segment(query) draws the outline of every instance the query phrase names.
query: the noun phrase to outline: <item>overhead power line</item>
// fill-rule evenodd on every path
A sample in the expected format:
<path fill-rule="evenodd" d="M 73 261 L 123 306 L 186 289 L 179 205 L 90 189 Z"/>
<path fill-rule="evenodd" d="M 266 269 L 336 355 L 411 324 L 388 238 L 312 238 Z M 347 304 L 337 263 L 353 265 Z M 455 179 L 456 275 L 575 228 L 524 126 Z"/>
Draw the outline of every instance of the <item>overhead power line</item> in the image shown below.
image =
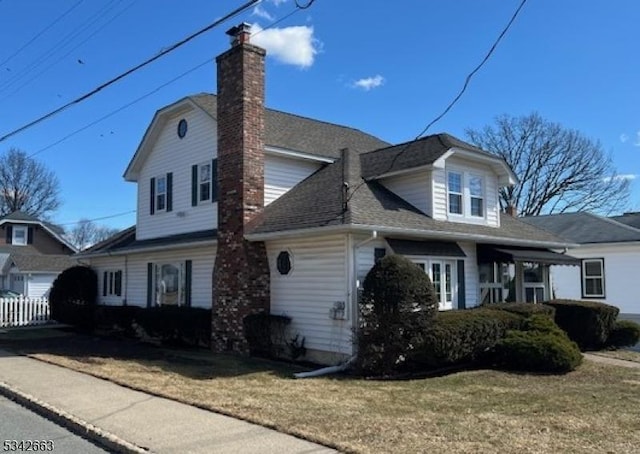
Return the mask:
<path fill-rule="evenodd" d="M 25 49 L 27 47 L 35 41 L 47 31 L 53 27 L 57 23 L 65 17 L 72 11 L 81 4 L 85 0 L 79 0 L 61 15 L 58 17 L 47 26 L 35 35 L 27 42 L 18 49 L 12 54 L 0 63 L 0 66 L 3 66 Z"/>
<path fill-rule="evenodd" d="M 9 138 L 34 126 L 93 96 L 104 89 L 128 76 L 146 66 L 175 50 L 201 35 L 241 13 L 261 0 L 251 0 L 226 15 L 180 41 L 163 50 L 154 56 L 137 65 L 112 79 L 106 82 L 87 93 L 48 113 L 0 137 L 0 143 Z"/>
<path fill-rule="evenodd" d="M 388 167 L 382 174 L 390 172 L 393 168 L 399 157 L 407 151 L 411 144 L 422 137 L 431 127 L 445 116 L 455 105 L 460 99 L 465 92 L 472 78 L 485 64 L 490 58 L 503 38 L 509 30 L 527 1 L 528 0 L 522 0 L 514 12 L 506 25 L 493 43 L 489 50 L 481 61 L 466 77 L 463 85 L 458 93 L 442 112 L 426 125 L 418 135 L 411 141 L 407 142 L 391 161 Z M 347 198 L 345 207 L 355 194 L 367 181 L 363 179 L 351 192 Z"/>
<path fill-rule="evenodd" d="M 213 57 L 210 57 L 193 67 L 148 92 L 101 117 L 77 129 L 61 138 L 55 142 L 48 145 L 29 155 L 29 157 L 33 157 L 56 146 L 81 132 L 86 130 L 149 97 L 162 89 L 199 69 L 213 60 Z M 297 12 L 305 8 L 295 8 L 295 9 L 256 32 L 251 34 L 253 37 L 271 28 L 287 19 Z"/>

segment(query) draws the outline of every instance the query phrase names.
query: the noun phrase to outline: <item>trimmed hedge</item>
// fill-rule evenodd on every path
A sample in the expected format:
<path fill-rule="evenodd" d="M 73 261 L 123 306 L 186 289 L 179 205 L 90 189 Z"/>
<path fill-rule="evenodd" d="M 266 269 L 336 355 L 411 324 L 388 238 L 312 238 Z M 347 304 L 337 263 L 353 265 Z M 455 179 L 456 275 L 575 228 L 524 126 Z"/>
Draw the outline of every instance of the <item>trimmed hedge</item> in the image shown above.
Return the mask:
<path fill-rule="evenodd" d="M 416 359 L 421 363 L 432 368 L 436 368 L 465 363 L 477 363 L 482 362 L 486 359 L 486 355 L 495 345 L 498 340 L 505 336 L 508 330 L 517 329 L 521 326 L 523 319 L 520 315 L 506 311 L 497 310 L 486 308 L 475 308 L 471 309 L 441 312 L 433 321 L 425 333 L 422 345 Z"/>
<path fill-rule="evenodd" d="M 286 327 L 291 323 L 291 318 L 287 316 L 269 314 L 264 312 L 249 315 L 243 318 L 243 324 L 244 334 L 249 346 L 249 353 L 254 356 L 258 356 L 270 358 L 275 358 L 280 357 L 286 344 L 285 335 Z"/>
<path fill-rule="evenodd" d="M 613 329 L 610 332 L 607 341 L 607 346 L 618 348 L 623 347 L 632 346 L 640 342 L 640 324 L 629 320 L 619 320 L 615 322 Z"/>
<path fill-rule="evenodd" d="M 524 317 L 529 317 L 540 314 L 549 316 L 553 320 L 555 316 L 555 308 L 545 304 L 523 303 L 511 302 L 513 303 L 495 303 L 482 305 L 483 308 L 490 309 L 502 310 L 520 315 Z"/>
<path fill-rule="evenodd" d="M 136 313 L 132 323 L 143 328 L 148 336 L 159 338 L 163 344 L 175 346 L 201 346 L 206 347 L 210 346 L 211 334 L 211 310 L 209 309 L 180 306 L 160 306 L 149 308 L 144 308 Z"/>
<path fill-rule="evenodd" d="M 358 352 L 356 367 L 362 374 L 379 376 L 392 375 L 405 370 L 413 363 L 413 357 L 422 343 L 427 328 L 437 313 L 438 304 L 433 286 L 427 274 L 415 264 L 405 257 L 393 254 L 380 259 L 368 273 L 363 284 L 363 296 L 359 303 L 360 315 L 358 329 L 356 333 Z"/>
<path fill-rule="evenodd" d="M 62 323 L 68 324 L 84 331 L 91 331 L 94 326 L 93 312 L 96 302 L 98 291 L 97 276 L 94 270 L 86 266 L 74 266 L 61 272 L 54 282 L 49 295 L 49 301 L 52 319 Z"/>
<path fill-rule="evenodd" d="M 564 373 L 575 369 L 582 361 L 582 355 L 576 343 L 570 340 L 566 333 L 561 329 L 548 317 L 541 315 L 535 315 L 525 321 L 521 329 L 509 331 L 505 337 L 497 342 L 494 351 L 494 359 L 499 367 L 507 369 L 540 372 Z"/>
<path fill-rule="evenodd" d="M 588 301 L 562 300 L 552 300 L 544 303 L 556 309 L 555 321 L 559 327 L 563 329 L 568 335 L 570 339 L 577 343 L 582 351 L 591 350 L 597 350 L 603 347 L 606 343 L 610 333 L 614 326 L 619 310 L 617 307 L 598 302 Z"/>

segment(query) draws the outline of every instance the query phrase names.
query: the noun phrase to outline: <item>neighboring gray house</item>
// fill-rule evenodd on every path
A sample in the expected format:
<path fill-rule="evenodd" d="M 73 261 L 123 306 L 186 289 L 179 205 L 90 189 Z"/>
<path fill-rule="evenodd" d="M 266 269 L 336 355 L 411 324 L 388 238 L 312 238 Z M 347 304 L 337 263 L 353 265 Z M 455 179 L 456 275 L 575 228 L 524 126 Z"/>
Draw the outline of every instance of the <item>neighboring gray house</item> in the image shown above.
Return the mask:
<path fill-rule="evenodd" d="M 76 263 L 70 256 L 77 251 L 63 236 L 63 232 L 56 226 L 39 220 L 23 212 L 16 211 L 0 219 L 0 288 L 12 290 L 30 297 L 38 297 L 47 296 L 53 282 L 60 272 Z"/>
<path fill-rule="evenodd" d="M 573 213 L 557 214 L 522 218 L 525 222 L 553 233 L 580 246 L 568 248 L 567 253 L 581 260 L 581 267 L 551 267 L 551 273 L 553 290 L 557 298 L 586 299 L 601 301 L 619 307 L 623 317 L 630 315 L 640 316 L 640 292 L 633 291 L 640 267 L 640 230 L 633 225 L 640 226 L 640 213 L 634 213 L 608 218 L 585 212 Z"/>
<path fill-rule="evenodd" d="M 551 251 L 570 246 L 570 242 L 499 212 L 499 188 L 516 183 L 515 175 L 503 159 L 444 133 L 395 146 L 355 129 L 264 108 L 263 51 L 249 43 L 246 27 L 233 28 L 234 46 L 218 58 L 218 95 L 200 94 L 186 97 L 157 111 L 125 172 L 125 179 L 137 184 L 137 225 L 81 253 L 78 257 L 96 269 L 100 280 L 99 303 L 117 305 L 188 305 L 213 309 L 213 348 L 243 350 L 242 318 L 248 314 L 263 310 L 292 317 L 291 334 L 305 337 L 309 359 L 332 364 L 353 353 L 353 333 L 358 320 L 357 296 L 365 277 L 377 259 L 392 252 L 408 256 L 432 278 L 441 310 L 471 307 L 486 301 L 517 300 L 540 301 L 550 296 L 549 264 L 576 263 L 576 259 Z"/>

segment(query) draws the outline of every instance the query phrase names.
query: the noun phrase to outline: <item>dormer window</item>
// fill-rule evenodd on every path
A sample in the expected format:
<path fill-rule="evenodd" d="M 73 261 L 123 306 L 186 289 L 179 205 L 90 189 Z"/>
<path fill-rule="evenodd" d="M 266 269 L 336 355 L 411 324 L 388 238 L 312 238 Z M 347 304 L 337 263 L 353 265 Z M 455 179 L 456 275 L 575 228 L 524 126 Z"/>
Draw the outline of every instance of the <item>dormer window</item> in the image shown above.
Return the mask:
<path fill-rule="evenodd" d="M 474 175 L 470 175 L 469 180 L 470 208 L 471 216 L 480 217 L 484 217 L 484 202 L 483 179 L 481 176 Z"/>
<path fill-rule="evenodd" d="M 462 186 L 463 177 L 462 173 L 454 172 L 448 172 L 448 207 L 449 213 L 453 214 L 462 215 L 463 213 L 463 184 Z"/>
<path fill-rule="evenodd" d="M 27 245 L 28 241 L 28 228 L 25 226 L 13 226 L 12 231 L 12 245 Z"/>
<path fill-rule="evenodd" d="M 451 170 L 447 172 L 447 183 L 448 213 L 454 217 L 463 217 L 467 219 L 481 218 L 485 218 L 485 180 L 483 176 L 471 172 Z"/>

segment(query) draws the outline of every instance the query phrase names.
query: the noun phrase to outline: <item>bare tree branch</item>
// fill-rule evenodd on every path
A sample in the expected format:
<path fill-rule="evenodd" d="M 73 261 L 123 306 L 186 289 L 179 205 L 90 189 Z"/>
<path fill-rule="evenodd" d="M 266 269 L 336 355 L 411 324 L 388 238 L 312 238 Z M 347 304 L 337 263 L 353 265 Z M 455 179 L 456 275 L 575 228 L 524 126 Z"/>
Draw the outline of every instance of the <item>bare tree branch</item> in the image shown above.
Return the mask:
<path fill-rule="evenodd" d="M 0 217 L 19 210 L 31 215 L 40 219 L 48 219 L 52 213 L 60 207 L 59 192 L 59 183 L 56 175 L 42 164 L 31 158 L 22 150 L 12 148 L 0 158 Z"/>
<path fill-rule="evenodd" d="M 81 251 L 116 234 L 120 230 L 104 226 L 96 225 L 93 221 L 86 219 L 81 219 L 74 228 L 70 230 L 66 237 L 77 249 Z"/>
<path fill-rule="evenodd" d="M 486 126 L 480 130 L 468 129 L 466 133 L 471 142 L 486 150 L 501 156 L 512 168 L 520 180 L 519 185 L 500 189 L 500 202 L 503 209 L 511 205 L 516 207 L 519 214 L 524 216 L 575 211 L 589 211 L 607 215 L 621 211 L 626 207 L 629 194 L 629 181 L 617 174 L 610 156 L 603 149 L 601 144 L 586 137 L 576 130 L 567 129 L 558 124 L 546 120 L 536 113 L 525 116 L 515 117 L 505 115 L 499 116 L 493 125 Z"/>

